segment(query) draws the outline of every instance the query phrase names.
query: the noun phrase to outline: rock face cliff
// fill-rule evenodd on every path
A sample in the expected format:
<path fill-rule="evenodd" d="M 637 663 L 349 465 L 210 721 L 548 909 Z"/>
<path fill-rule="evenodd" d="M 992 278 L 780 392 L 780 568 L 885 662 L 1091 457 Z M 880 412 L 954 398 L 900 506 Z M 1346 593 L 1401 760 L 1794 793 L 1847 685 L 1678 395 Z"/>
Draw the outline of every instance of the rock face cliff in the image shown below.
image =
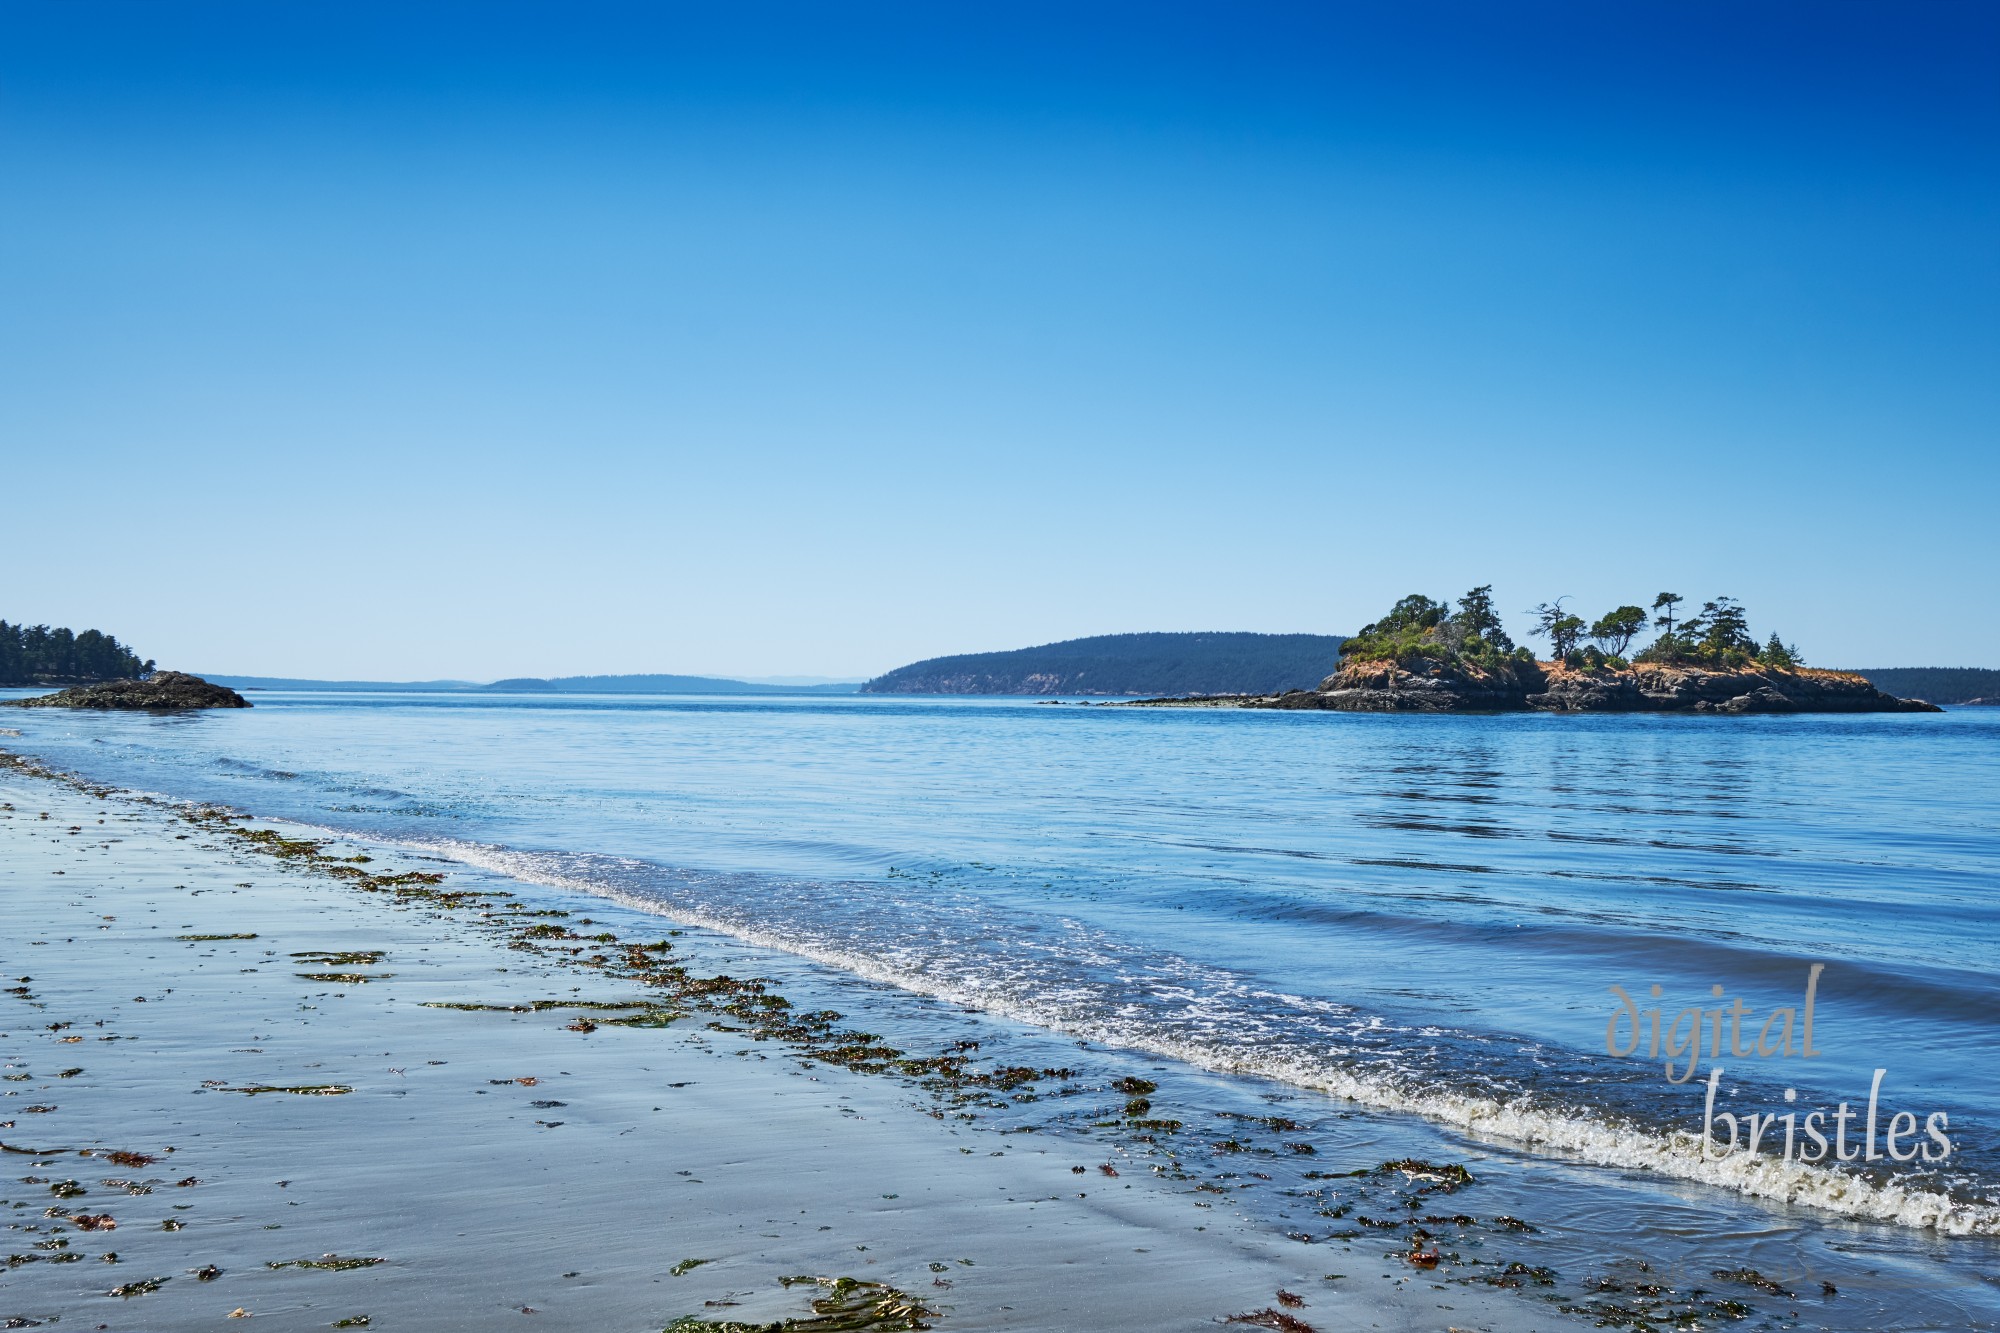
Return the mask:
<path fill-rule="evenodd" d="M 1346 711 L 1395 712 L 1514 711 L 1529 708 L 1529 696 L 1544 689 L 1545 677 L 1538 663 L 1506 661 L 1488 669 L 1462 662 L 1426 660 L 1408 665 L 1387 661 L 1348 662 L 1340 671 L 1324 679 L 1315 690 L 1290 692 L 1251 706 Z"/>
<path fill-rule="evenodd" d="M 1689 711 L 1733 714 L 1807 712 L 1941 712 L 1941 708 L 1923 701 L 1897 698 L 1876 688 L 1866 678 L 1851 673 L 1805 669 L 1749 668 L 1729 670 L 1644 663 L 1625 671 L 1579 671 L 1557 666 L 1546 673 L 1546 689 L 1529 697 L 1528 706 L 1548 711 Z"/>
<path fill-rule="evenodd" d="M 1379 712 L 1545 711 L 1550 712 L 1686 712 L 1728 714 L 1908 712 L 1941 712 L 1936 705 L 1886 694 L 1857 673 L 1756 667 L 1725 669 L 1645 663 L 1622 669 L 1583 670 L 1556 663 L 1507 660 L 1484 667 L 1461 661 L 1421 658 L 1410 662 L 1350 661 L 1314 689 L 1228 700 L 1229 707 Z"/>
<path fill-rule="evenodd" d="M 252 705 L 234 690 L 213 684 L 200 677 L 184 673 L 168 671 L 157 673 L 145 680 L 121 680 L 63 690 L 57 693 L 6 702 L 11 706 L 125 710 L 178 710 L 216 708 L 248 708 Z"/>

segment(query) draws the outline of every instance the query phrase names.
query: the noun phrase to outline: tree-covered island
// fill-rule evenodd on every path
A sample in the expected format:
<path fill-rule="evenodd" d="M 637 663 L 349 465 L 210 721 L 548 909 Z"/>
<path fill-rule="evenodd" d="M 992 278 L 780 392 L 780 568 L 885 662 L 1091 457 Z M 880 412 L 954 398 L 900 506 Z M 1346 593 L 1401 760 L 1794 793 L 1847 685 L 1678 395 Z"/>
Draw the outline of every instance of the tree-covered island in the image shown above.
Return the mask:
<path fill-rule="evenodd" d="M 53 692 L 0 702 L 3 707 L 177 711 L 210 708 L 247 708 L 251 706 L 240 694 L 189 674 L 156 670 L 153 660 L 143 659 L 112 636 L 93 629 L 76 633 L 67 628 L 15 625 L 0 619 L 0 686 L 22 687 L 70 686 Z"/>
<path fill-rule="evenodd" d="M 1452 603 L 1412 593 L 1340 646 L 1341 666 L 1314 689 L 1195 703 L 1247 707 L 1357 711 L 1684 711 L 1726 713 L 1937 711 L 1932 704 L 1886 695 L 1859 674 L 1806 668 L 1798 651 L 1774 632 L 1759 643 L 1743 607 L 1731 597 L 1718 597 L 1684 615 L 1684 596 L 1662 591 L 1646 606 L 1624 603 L 1593 618 L 1568 609 L 1561 598 L 1532 608 L 1534 636 L 1547 642 L 1552 653 L 1546 660 L 1511 639 L 1496 608 L 1491 585 L 1481 585 Z M 1657 635 L 1637 653 L 1631 648 L 1651 628 Z"/>

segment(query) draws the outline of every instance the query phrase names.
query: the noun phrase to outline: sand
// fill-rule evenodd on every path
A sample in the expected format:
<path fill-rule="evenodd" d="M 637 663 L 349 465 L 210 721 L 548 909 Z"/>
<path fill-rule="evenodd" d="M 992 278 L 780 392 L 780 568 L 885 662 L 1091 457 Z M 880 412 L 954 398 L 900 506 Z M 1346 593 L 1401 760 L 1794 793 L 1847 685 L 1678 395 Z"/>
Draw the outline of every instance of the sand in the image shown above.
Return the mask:
<path fill-rule="evenodd" d="M 1522 1329 L 1572 1326 L 1550 1308 L 1507 1294 L 1438 1284 L 1371 1251 L 1299 1246 L 1210 1206 L 1179 1182 L 1128 1171 L 1112 1177 L 1080 1148 L 928 1114 L 904 1082 L 807 1059 L 784 1042 L 713 1030 L 700 1012 L 656 1028 L 590 1022 L 611 1010 L 470 1011 L 425 1005 L 648 1002 L 648 988 L 550 952 L 523 950 L 469 911 L 362 891 L 317 860 L 281 860 L 162 804 L 88 791 L 14 769 L 0 774 L 0 1023 L 1 1252 L 28 1260 L 0 1270 L 0 1327 L 461 1329 L 506 1326 L 658 1331 L 680 1320 L 809 1320 L 809 1300 L 839 1298 L 906 1314 L 842 1328 L 925 1325 L 945 1329 L 1212 1329 L 1232 1314 L 1279 1309 L 1313 1329 Z M 445 889 L 516 894 L 514 909 L 535 907 L 537 889 L 453 867 Z M 369 855 L 368 872 L 435 868 L 395 850 L 343 842 L 325 856 Z M 783 1277 L 851 1278 L 886 1289 L 781 1283 Z M 609 907 L 596 929 L 635 925 Z"/>

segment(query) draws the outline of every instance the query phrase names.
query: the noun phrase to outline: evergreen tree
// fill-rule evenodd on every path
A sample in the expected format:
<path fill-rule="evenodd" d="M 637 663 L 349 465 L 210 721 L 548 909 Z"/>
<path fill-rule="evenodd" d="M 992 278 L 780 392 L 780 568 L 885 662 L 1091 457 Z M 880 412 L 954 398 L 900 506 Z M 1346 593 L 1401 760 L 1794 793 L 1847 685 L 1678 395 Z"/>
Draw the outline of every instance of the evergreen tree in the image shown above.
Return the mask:
<path fill-rule="evenodd" d="M 1791 669 L 1804 665 L 1795 648 L 1784 643 L 1774 631 L 1758 655 L 1759 660 L 1766 666 L 1782 669 Z"/>
<path fill-rule="evenodd" d="M 1675 620 L 1676 608 L 1684 599 L 1679 593 L 1661 592 L 1656 595 L 1651 607 L 1657 614 L 1653 624 L 1663 630 L 1654 650 L 1665 660 L 1671 661 L 1678 655 L 1679 643 L 1675 633 Z"/>
<path fill-rule="evenodd" d="M 144 677 L 152 672 L 155 663 L 142 660 L 112 637 L 94 629 L 76 633 L 67 628 L 52 629 L 45 625 L 28 627 L 0 621 L 0 685 L 73 684 Z"/>
<path fill-rule="evenodd" d="M 1410 594 L 1400 599 L 1392 608 L 1389 614 L 1377 623 L 1376 629 L 1389 630 L 1413 628 L 1429 629 L 1438 625 L 1446 618 L 1449 609 L 1445 603 L 1435 601 L 1421 594 Z"/>
<path fill-rule="evenodd" d="M 1729 664 L 1748 659 L 1756 654 L 1758 647 L 1748 628 L 1746 616 L 1741 606 L 1732 598 L 1724 596 L 1705 603 L 1700 614 L 1683 627 L 1683 637 L 1695 640 L 1695 650 L 1702 658 L 1718 664 Z"/>
<path fill-rule="evenodd" d="M 1492 585 L 1482 585 L 1467 592 L 1458 602 L 1459 612 L 1452 618 L 1461 625 L 1467 633 L 1479 636 L 1482 640 L 1500 653 L 1511 653 L 1515 646 L 1504 629 L 1492 599 Z"/>
<path fill-rule="evenodd" d="M 1589 633 L 1609 654 L 1616 656 L 1624 655 L 1633 639 L 1645 628 L 1648 618 L 1645 609 L 1632 605 L 1623 605 L 1599 618 L 1590 628 Z"/>
<path fill-rule="evenodd" d="M 1556 660 L 1565 660 L 1574 649 L 1587 627 L 1581 617 L 1563 611 L 1560 604 L 1563 598 L 1559 598 L 1553 603 L 1540 604 L 1530 610 L 1530 614 L 1536 617 L 1535 635 L 1549 639 Z"/>

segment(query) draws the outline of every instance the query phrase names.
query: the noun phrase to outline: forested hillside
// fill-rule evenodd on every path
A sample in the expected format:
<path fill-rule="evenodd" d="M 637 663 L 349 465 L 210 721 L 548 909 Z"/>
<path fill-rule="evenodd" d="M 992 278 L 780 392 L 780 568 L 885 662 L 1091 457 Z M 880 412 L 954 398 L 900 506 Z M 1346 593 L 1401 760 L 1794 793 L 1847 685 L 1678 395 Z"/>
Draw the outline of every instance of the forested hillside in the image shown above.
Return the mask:
<path fill-rule="evenodd" d="M 1328 635 L 1199 632 L 1129 634 L 1098 636 L 1009 651 L 935 658 L 899 668 L 864 684 L 863 693 L 1070 695 L 1133 695 L 1267 693 L 1310 687 L 1338 668 L 1341 637 Z"/>
<path fill-rule="evenodd" d="M 1863 669 L 1858 672 L 1879 689 L 1900 697 L 1917 698 L 1936 704 L 1956 704 L 1975 699 L 2000 700 L 2000 670 L 1977 668 L 1895 668 L 1891 669 Z"/>
<path fill-rule="evenodd" d="M 121 679 L 135 679 L 153 671 L 153 661 L 143 661 L 113 637 L 92 629 L 77 633 L 67 628 L 15 625 L 0 619 L 0 685 L 74 685 Z"/>

